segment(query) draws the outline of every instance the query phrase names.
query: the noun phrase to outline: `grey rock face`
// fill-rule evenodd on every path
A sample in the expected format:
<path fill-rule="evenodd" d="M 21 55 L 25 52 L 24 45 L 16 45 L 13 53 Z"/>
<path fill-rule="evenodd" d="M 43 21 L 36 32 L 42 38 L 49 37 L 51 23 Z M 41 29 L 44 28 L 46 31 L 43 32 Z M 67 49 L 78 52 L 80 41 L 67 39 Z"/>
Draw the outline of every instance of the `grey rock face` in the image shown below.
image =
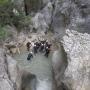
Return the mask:
<path fill-rule="evenodd" d="M 74 29 L 81 32 L 85 32 L 90 33 L 90 29 L 89 31 L 90 27 L 90 1 L 88 0 L 87 1 L 83 0 L 54 0 L 55 4 L 54 5 L 55 11 L 54 9 L 53 21 L 53 25 L 52 25 L 54 29 L 55 33 L 56 32 L 62 33 L 62 29 L 65 28 L 69 27 L 70 29 Z"/>
<path fill-rule="evenodd" d="M 67 58 L 62 46 L 60 46 L 60 49 L 56 50 L 53 54 L 52 60 L 52 64 L 54 72 L 54 76 L 56 81 L 55 85 L 56 83 L 56 88 L 58 88 L 54 90 L 63 90 L 63 89 L 67 90 L 68 89 L 64 89 L 67 87 L 63 86 L 62 81 L 62 79 L 64 75 L 64 73 L 68 63 L 67 62 Z"/>
<path fill-rule="evenodd" d="M 79 33 L 75 31 L 66 30 L 66 36 L 63 37 L 63 44 L 66 54 L 67 52 L 67 57 L 68 65 L 65 71 L 63 80 L 62 81 L 64 84 L 65 85 L 70 89 L 68 90 L 90 90 L 90 35 L 86 33 L 82 34 L 83 33 Z"/>
<path fill-rule="evenodd" d="M 0 50 L 0 90 L 20 90 L 20 83 L 18 83 L 17 77 L 19 80 L 18 76 L 18 72 L 19 74 L 16 63 L 11 57 L 5 55 L 4 51 L 1 49 Z"/>
<path fill-rule="evenodd" d="M 47 22 L 50 22 L 49 24 L 52 24 L 52 28 L 53 28 L 56 33 L 60 33 L 62 36 L 65 35 L 65 28 L 68 28 L 76 30 L 83 33 L 85 32 L 90 33 L 90 29 L 89 31 L 90 27 L 90 0 L 38 0 L 36 4 L 34 6 L 28 5 L 28 9 L 31 9 L 27 11 L 30 11 L 28 12 L 34 11 L 30 8 L 34 7 L 34 10 L 36 7 L 36 12 L 38 12 L 35 17 L 35 18 L 37 17 L 38 19 L 38 15 L 40 18 L 39 22 L 40 20 L 43 23 L 45 24 L 43 25 L 40 24 L 43 30 L 44 25 L 46 27 L 48 27 Z M 18 7 L 23 11 L 24 11 L 24 4 L 23 0 L 17 0 L 19 1 L 14 0 L 13 1 L 17 6 Z M 34 0 L 26 0 L 26 2 L 30 2 L 28 3 L 26 4 L 28 4 L 33 1 Z M 40 15 L 40 13 L 42 14 L 44 15 Z M 51 2 L 52 6 L 50 4 Z M 52 21 L 52 23 L 51 22 L 49 21 Z M 46 18 L 47 16 L 47 20 Z M 38 29 L 40 29 L 39 27 Z M 39 15 L 38 14 L 39 12 Z"/>
<path fill-rule="evenodd" d="M 40 31 L 44 31 L 48 30 L 49 26 L 50 22 L 51 24 L 52 11 L 53 7 L 52 9 L 52 3 L 50 1 L 43 10 L 35 15 L 36 16 L 32 18 L 33 26 L 36 30 L 40 32 Z"/>

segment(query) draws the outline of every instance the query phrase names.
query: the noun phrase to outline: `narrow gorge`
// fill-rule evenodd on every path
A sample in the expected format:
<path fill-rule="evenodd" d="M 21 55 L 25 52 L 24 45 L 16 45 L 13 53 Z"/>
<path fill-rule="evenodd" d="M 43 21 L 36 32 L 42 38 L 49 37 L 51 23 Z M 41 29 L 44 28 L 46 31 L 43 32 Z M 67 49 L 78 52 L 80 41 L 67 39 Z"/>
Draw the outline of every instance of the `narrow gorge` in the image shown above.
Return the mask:
<path fill-rule="evenodd" d="M 90 90 L 90 1 L 88 0 L 16 0 L 5 0 L 4 2 L 0 0 L 0 15 L 1 13 L 0 20 L 0 90 Z M 41 52 L 39 50 L 37 54 L 36 55 L 32 49 L 34 46 L 33 45 L 36 41 L 40 42 L 45 40 L 52 45 L 50 49 L 49 47 L 50 53 L 48 57 L 45 56 L 45 55 L 46 46 L 44 46 L 45 51 Z M 31 60 L 27 60 L 29 53 L 34 53 L 33 57 Z M 33 47 L 31 47 L 30 46 L 30 51 L 27 50 L 27 43 L 30 42 Z M 41 48 L 40 44 L 39 47 Z"/>

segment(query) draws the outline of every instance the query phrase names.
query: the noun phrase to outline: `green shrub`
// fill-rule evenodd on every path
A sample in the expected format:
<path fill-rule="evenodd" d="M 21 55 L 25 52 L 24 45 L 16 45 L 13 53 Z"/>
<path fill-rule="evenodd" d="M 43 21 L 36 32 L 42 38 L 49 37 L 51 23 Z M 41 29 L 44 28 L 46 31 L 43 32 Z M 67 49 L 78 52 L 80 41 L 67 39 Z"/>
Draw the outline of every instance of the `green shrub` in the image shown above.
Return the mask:
<path fill-rule="evenodd" d="M 0 5 L 3 5 L 9 2 L 11 0 L 0 0 Z"/>
<path fill-rule="evenodd" d="M 24 30 L 28 28 L 29 28 L 29 26 L 31 23 L 31 19 L 32 17 L 28 15 L 29 16 L 22 15 L 21 15 L 14 17 L 14 18 L 13 22 L 15 26 L 16 26 L 18 30 Z M 16 18 L 16 19 L 15 20 L 15 18 Z"/>
<path fill-rule="evenodd" d="M 0 26 L 0 40 L 4 40 L 8 37 L 12 35 L 4 29 L 6 28 Z"/>

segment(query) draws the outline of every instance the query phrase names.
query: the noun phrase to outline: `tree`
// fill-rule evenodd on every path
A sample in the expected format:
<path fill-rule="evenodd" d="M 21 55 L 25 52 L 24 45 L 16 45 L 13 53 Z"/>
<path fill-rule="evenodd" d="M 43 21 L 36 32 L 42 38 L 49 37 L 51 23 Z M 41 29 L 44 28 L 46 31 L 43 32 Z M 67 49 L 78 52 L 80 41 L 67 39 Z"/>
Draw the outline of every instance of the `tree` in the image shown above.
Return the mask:
<path fill-rule="evenodd" d="M 0 0 L 0 25 L 10 24 L 11 22 L 11 18 L 13 14 L 13 11 L 12 13 L 13 9 L 13 5 L 11 1 L 12 0 Z"/>
<path fill-rule="evenodd" d="M 24 6 L 26 15 L 28 15 L 32 12 L 35 12 L 39 10 L 39 8 L 40 10 L 43 4 L 42 0 L 24 0 Z"/>

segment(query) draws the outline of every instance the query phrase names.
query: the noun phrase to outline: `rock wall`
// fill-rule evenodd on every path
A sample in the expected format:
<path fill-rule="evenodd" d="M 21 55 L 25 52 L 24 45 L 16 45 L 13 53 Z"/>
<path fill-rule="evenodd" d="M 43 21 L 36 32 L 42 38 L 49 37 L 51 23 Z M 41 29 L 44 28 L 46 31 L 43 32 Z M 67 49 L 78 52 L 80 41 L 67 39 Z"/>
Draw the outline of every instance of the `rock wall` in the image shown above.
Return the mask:
<path fill-rule="evenodd" d="M 20 83 L 19 70 L 15 61 L 10 57 L 5 55 L 4 50 L 0 49 L 0 90 L 20 90 Z"/>
<path fill-rule="evenodd" d="M 63 84 L 69 88 L 65 90 L 90 90 L 90 35 L 86 33 L 82 34 L 72 30 L 70 31 L 71 30 L 66 30 L 66 36 L 63 37 L 63 43 L 62 41 L 64 49 L 67 54 L 67 57 L 68 65 L 64 73 L 64 76 L 62 82 L 65 83 Z"/>
<path fill-rule="evenodd" d="M 61 48 L 59 49 L 53 53 L 52 64 L 54 72 L 54 74 L 57 86 L 57 90 L 90 90 L 90 67 L 89 69 L 90 65 L 90 35 L 86 33 L 83 34 L 76 31 L 67 29 L 66 31 L 66 35 L 63 38 L 61 45 L 64 45 L 59 47 Z"/>
<path fill-rule="evenodd" d="M 52 56 L 52 63 L 54 74 L 55 81 L 56 87 L 56 89 L 54 90 L 68 90 L 64 88 L 67 88 L 64 86 L 63 85 L 62 81 L 64 74 L 66 68 L 68 64 L 66 54 L 64 51 L 63 47 L 60 45 L 59 49 L 55 51 L 54 52 Z"/>
<path fill-rule="evenodd" d="M 33 26 L 37 29 L 36 27 L 41 30 L 45 30 L 45 28 L 49 29 L 49 27 L 52 27 L 52 28 L 54 31 L 62 36 L 65 35 L 65 28 L 73 29 L 79 31 L 83 33 L 85 32 L 90 33 L 90 6 L 90 0 L 38 0 L 40 1 L 32 0 L 25 0 L 25 2 L 26 1 L 28 5 L 27 5 L 29 10 L 28 10 L 30 14 L 30 12 L 34 12 L 34 10 L 32 10 L 32 8 L 36 9 L 36 13 L 32 14 L 33 17 L 35 15 L 33 22 L 34 24 Z M 23 9 L 24 12 L 24 10 L 24 0 L 23 0 L 14 1 L 16 0 L 12 1 L 20 8 L 18 9 Z M 32 4 L 30 2 L 34 3 L 35 1 L 35 5 L 32 6 Z M 43 24 L 43 25 L 41 24 L 42 22 Z M 46 23 L 49 22 L 50 22 L 50 23 Z M 23 6 L 21 6 L 22 4 Z M 51 26 L 49 25 L 51 24 Z"/>
<path fill-rule="evenodd" d="M 90 25 L 89 27 L 90 23 L 90 1 L 88 0 L 84 1 L 86 0 L 53 0 L 54 3 L 55 1 L 54 8 L 55 8 L 53 16 L 53 22 L 52 26 L 53 26 L 55 32 L 64 33 L 65 33 L 65 28 L 67 28 L 67 27 L 71 29 L 77 30 L 77 31 L 90 33 Z"/>
<path fill-rule="evenodd" d="M 50 0 L 52 1 L 47 1 L 46 5 L 37 13 L 36 12 L 36 16 L 34 18 L 34 22 L 37 22 L 35 23 L 34 24 L 35 28 L 37 24 L 37 27 L 41 27 L 37 29 L 43 30 L 45 30 L 46 27 L 48 31 L 50 28 L 50 23 L 51 25 L 52 28 L 56 34 L 60 34 L 61 38 L 64 34 L 65 36 L 65 29 L 67 28 L 76 30 L 83 33 L 85 32 L 90 33 L 90 29 L 89 31 L 90 27 L 90 1 L 88 0 L 87 1 L 83 0 Z M 49 23 L 47 23 L 48 21 Z M 43 24 L 40 24 L 41 23 Z M 41 28 L 42 26 L 42 29 Z"/>

